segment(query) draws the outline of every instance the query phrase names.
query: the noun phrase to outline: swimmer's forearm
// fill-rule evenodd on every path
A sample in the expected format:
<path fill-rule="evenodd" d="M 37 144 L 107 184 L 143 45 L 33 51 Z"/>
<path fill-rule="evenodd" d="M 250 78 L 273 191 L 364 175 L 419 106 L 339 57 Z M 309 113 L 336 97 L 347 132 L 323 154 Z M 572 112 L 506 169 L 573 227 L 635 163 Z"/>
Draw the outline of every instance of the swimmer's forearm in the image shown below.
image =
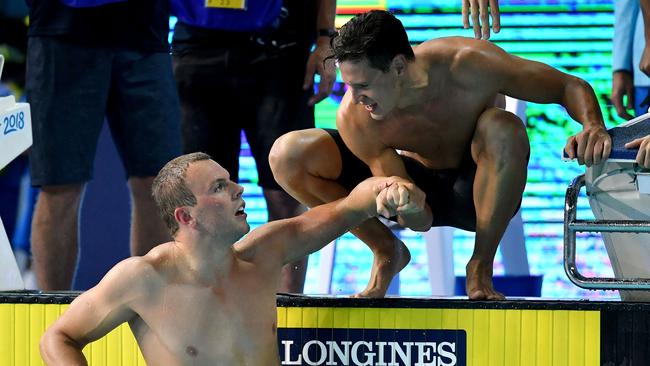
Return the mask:
<path fill-rule="evenodd" d="M 427 231 L 430 229 L 433 219 L 431 208 L 427 204 L 424 210 L 418 213 L 404 214 L 398 215 L 398 221 L 401 226 L 406 227 L 414 231 L 423 232 Z"/>
<path fill-rule="evenodd" d="M 336 210 L 340 213 L 337 215 L 341 220 L 341 225 L 348 226 L 357 226 L 362 222 L 377 215 L 376 206 L 372 200 L 372 204 L 367 204 L 367 202 L 358 202 L 361 201 L 352 196 L 348 196 L 338 202 Z"/>
<path fill-rule="evenodd" d="M 564 93 L 561 104 L 565 107 L 570 116 L 575 120 L 582 124 L 584 128 L 600 127 L 605 128 L 603 117 L 594 92 L 591 86 L 585 81 L 579 78 L 571 76 L 567 81 L 565 85 Z"/>
<path fill-rule="evenodd" d="M 282 225 L 282 234 L 285 239 L 280 240 L 287 243 L 283 264 L 289 263 L 321 249 L 326 245 L 372 216 L 371 212 L 370 205 L 363 205 L 357 198 L 348 196 L 339 200 L 312 208 L 301 215 L 286 221 Z M 274 223 L 269 223 L 270 228 Z"/>
<path fill-rule="evenodd" d="M 47 366 L 66 365 L 81 365 L 86 366 L 88 364 L 82 352 L 83 347 L 68 337 L 63 334 L 52 331 L 48 331 L 44 335 L 40 343 L 40 352 L 44 362 Z"/>

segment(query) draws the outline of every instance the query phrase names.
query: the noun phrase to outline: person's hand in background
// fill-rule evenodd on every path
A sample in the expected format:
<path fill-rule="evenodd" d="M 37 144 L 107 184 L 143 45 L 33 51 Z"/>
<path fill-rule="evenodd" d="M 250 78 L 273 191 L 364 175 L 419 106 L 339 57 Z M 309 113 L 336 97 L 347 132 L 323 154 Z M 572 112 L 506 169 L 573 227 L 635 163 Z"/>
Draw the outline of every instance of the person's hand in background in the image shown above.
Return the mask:
<path fill-rule="evenodd" d="M 629 149 L 633 149 L 638 148 L 639 150 L 636 157 L 636 162 L 642 167 L 650 169 L 650 135 L 640 138 L 634 140 L 626 144 L 625 147 Z"/>
<path fill-rule="evenodd" d="M 471 24 L 473 28 L 475 37 L 477 39 L 484 39 L 486 40 L 490 38 L 490 23 L 489 18 L 492 17 L 492 29 L 494 33 L 498 33 L 500 30 L 500 16 L 498 0 L 462 0 L 462 11 L 463 25 L 466 30 L 470 27 L 470 15 L 471 17 Z"/>
<path fill-rule="evenodd" d="M 618 70 L 613 73 L 612 78 L 612 101 L 618 116 L 626 120 L 632 119 L 633 117 L 628 111 L 628 109 L 634 110 L 634 88 L 632 75 L 628 72 L 623 70 Z M 627 103 L 624 103 L 624 97 L 627 96 Z"/>

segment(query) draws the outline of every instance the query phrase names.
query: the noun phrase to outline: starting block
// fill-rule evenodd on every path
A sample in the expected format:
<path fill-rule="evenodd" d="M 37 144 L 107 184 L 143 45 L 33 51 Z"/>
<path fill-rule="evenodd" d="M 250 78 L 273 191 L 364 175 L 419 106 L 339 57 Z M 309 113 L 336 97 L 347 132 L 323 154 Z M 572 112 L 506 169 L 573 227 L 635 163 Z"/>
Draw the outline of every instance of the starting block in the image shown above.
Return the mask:
<path fill-rule="evenodd" d="M 598 165 L 589 167 L 584 175 L 577 176 L 568 187 L 565 198 L 564 227 L 564 265 L 568 278 L 577 286 L 588 289 L 619 290 L 650 290 L 650 211 L 650 171 L 640 168 L 635 160 L 638 150 L 626 149 L 625 143 L 650 134 L 650 112 L 620 126 L 609 130 L 612 140 L 612 151 L 608 160 Z M 576 265 L 576 232 L 601 232 L 614 272 L 615 278 L 585 277 L 579 272 Z M 577 220 L 577 207 L 578 194 L 585 185 L 590 205 L 597 220 Z M 650 292 L 636 292 L 621 291 L 622 300 L 650 300 Z"/>

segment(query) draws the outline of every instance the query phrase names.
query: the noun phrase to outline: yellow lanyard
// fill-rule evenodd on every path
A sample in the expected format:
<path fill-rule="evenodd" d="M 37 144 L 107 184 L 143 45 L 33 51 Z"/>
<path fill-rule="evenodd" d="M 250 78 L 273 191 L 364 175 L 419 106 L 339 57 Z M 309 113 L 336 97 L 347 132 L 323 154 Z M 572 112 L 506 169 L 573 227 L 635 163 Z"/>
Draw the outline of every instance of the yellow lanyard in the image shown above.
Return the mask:
<path fill-rule="evenodd" d="M 205 8 L 218 8 L 235 9 L 246 10 L 246 6 L 247 0 L 205 0 Z"/>

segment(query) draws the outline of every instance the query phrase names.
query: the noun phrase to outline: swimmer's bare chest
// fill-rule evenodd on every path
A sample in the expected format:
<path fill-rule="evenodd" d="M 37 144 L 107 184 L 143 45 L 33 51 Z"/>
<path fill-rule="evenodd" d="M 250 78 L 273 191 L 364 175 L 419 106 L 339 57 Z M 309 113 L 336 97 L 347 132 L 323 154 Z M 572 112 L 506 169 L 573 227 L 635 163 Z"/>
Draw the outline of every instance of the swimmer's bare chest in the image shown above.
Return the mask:
<path fill-rule="evenodd" d="M 483 106 L 463 106 L 450 98 L 438 98 L 420 107 L 397 110 L 384 120 L 371 122 L 379 128 L 378 133 L 383 144 L 402 151 L 406 154 L 420 161 L 426 166 L 432 169 L 439 169 L 452 168 L 457 166 L 470 147 L 477 121 L 484 108 Z"/>
<path fill-rule="evenodd" d="M 251 293 L 241 288 L 237 291 L 230 285 L 221 287 L 207 286 L 171 285 L 167 288 L 160 298 L 159 303 L 155 310 L 142 312 L 140 328 L 132 326 L 146 360 L 152 364 L 205 365 L 236 365 L 259 364 L 274 365 L 277 360 L 277 344 L 275 298 L 274 294 L 258 294 L 254 300 L 244 295 Z"/>

